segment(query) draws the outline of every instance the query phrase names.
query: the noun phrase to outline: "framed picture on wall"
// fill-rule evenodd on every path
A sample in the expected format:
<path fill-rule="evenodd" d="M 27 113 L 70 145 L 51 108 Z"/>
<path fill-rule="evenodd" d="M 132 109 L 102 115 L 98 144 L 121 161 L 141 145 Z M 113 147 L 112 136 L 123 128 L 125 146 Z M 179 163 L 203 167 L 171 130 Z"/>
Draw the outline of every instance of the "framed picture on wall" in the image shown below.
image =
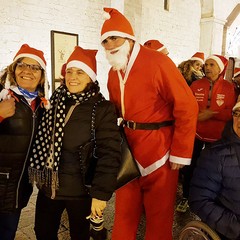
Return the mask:
<path fill-rule="evenodd" d="M 78 35 L 79 34 L 56 31 L 52 30 L 51 33 L 51 60 L 52 66 L 51 64 L 52 70 L 52 93 L 60 84 L 61 78 L 60 80 L 62 66 L 67 60 L 74 49 L 74 47 L 78 45 Z"/>

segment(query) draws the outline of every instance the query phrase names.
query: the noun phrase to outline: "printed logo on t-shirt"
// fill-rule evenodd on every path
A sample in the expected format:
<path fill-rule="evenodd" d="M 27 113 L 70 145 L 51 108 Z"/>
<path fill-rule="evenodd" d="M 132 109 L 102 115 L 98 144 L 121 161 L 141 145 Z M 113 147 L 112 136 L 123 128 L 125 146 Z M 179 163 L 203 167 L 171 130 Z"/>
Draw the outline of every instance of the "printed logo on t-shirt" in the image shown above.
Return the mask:
<path fill-rule="evenodd" d="M 222 106 L 224 104 L 225 94 L 217 94 L 216 98 L 216 102 L 218 106 Z"/>

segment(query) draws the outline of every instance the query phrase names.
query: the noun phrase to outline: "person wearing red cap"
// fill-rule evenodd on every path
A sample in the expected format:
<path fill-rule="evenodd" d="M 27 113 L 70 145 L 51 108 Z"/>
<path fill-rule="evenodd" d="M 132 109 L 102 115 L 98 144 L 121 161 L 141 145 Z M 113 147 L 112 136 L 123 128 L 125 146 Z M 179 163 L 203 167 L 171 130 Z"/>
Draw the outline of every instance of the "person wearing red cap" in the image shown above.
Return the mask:
<path fill-rule="evenodd" d="M 198 108 L 196 101 L 189 87 L 171 59 L 165 55 L 147 48 L 137 43 L 130 23 L 120 12 L 112 8 L 104 8 L 106 19 L 103 24 L 101 32 L 101 41 L 106 53 L 107 58 L 112 67 L 109 72 L 108 87 L 110 99 L 115 105 L 123 126 L 130 147 L 139 167 L 142 176 L 130 182 L 117 190 L 116 195 L 115 215 L 112 236 L 112 240 L 135 239 L 141 215 L 145 211 L 146 219 L 145 240 L 172 240 L 172 231 L 174 208 L 178 179 L 178 170 L 186 164 L 190 164 L 195 134 Z"/>
<path fill-rule="evenodd" d="M 218 55 L 211 55 L 206 60 L 204 66 L 204 71 L 206 76 L 201 79 L 194 81 L 190 86 L 197 101 L 199 106 L 199 110 L 195 142 L 191 165 L 190 166 L 186 166 L 182 169 L 183 175 L 183 197 L 176 209 L 180 212 L 185 212 L 188 207 L 188 199 L 190 183 L 198 158 L 203 148 L 211 143 L 216 141 L 221 138 L 221 134 L 227 121 L 232 118 L 232 109 L 236 101 L 236 95 L 234 89 L 234 85 L 223 78 L 228 61 L 225 57 Z"/>
<path fill-rule="evenodd" d="M 204 75 L 202 71 L 203 66 L 204 62 L 204 53 L 200 52 L 196 52 L 191 58 L 185 61 L 181 62 L 178 66 L 178 68 L 187 82 L 187 83 L 189 86 L 193 83 L 192 82 L 203 77 Z"/>
<path fill-rule="evenodd" d="M 29 158 L 29 153 L 32 140 L 43 111 L 42 106 L 49 107 L 48 100 L 45 99 L 48 88 L 48 82 L 46 76 L 46 63 L 43 52 L 24 43 L 16 54 L 11 64 L 5 69 L 4 69 L 0 78 L 0 240 L 14 240 L 21 211 L 27 204 L 32 192 L 32 187 L 29 183 L 27 169 Z"/>
<path fill-rule="evenodd" d="M 157 51 L 161 52 L 166 55 L 170 54 L 169 53 L 167 49 L 164 44 L 163 45 L 160 41 L 156 40 L 149 40 L 145 42 L 144 45 L 145 47 L 156 50 Z"/>
<path fill-rule="evenodd" d="M 102 215 L 108 201 L 111 197 L 116 187 L 117 181 L 117 175 L 121 157 L 120 152 L 120 145 L 121 141 L 120 134 L 117 124 L 117 117 L 114 105 L 109 101 L 105 100 L 100 91 L 98 83 L 96 80 L 96 50 L 84 49 L 77 46 L 67 60 L 66 67 L 65 79 L 63 84 L 55 90 L 50 100 L 52 108 L 45 112 L 35 139 L 30 160 L 29 177 L 32 184 L 36 183 L 39 188 L 39 192 L 37 197 L 35 223 L 35 231 L 37 240 L 56 240 L 62 213 L 66 209 L 69 221 L 71 239 L 78 240 L 89 240 L 90 236 L 90 222 L 87 217 L 94 221 L 96 219 L 102 221 Z"/>

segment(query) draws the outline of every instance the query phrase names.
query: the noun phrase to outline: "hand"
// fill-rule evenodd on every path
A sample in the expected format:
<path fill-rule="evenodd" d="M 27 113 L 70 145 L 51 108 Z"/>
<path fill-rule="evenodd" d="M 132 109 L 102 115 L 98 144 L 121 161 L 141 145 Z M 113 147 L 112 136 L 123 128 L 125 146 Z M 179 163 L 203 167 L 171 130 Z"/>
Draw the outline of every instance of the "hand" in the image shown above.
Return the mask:
<path fill-rule="evenodd" d="M 106 207 L 106 203 L 108 202 L 100 200 L 99 200 L 95 198 L 93 198 L 92 201 L 91 209 L 91 213 L 92 217 L 98 217 L 96 216 L 102 217 L 103 211 Z"/>
<path fill-rule="evenodd" d="M 215 113 L 216 114 L 219 113 L 210 109 L 205 109 L 201 111 L 200 111 L 198 115 L 198 121 L 204 121 L 209 119 L 213 117 Z"/>
<path fill-rule="evenodd" d="M 13 116 L 15 113 L 15 99 L 13 98 L 9 98 L 11 99 L 2 100 L 4 101 L 0 102 L 0 116 L 4 118 L 7 118 Z"/>
<path fill-rule="evenodd" d="M 179 169 L 184 167 L 186 165 L 176 163 L 170 162 L 170 166 L 172 170 L 179 170 Z"/>

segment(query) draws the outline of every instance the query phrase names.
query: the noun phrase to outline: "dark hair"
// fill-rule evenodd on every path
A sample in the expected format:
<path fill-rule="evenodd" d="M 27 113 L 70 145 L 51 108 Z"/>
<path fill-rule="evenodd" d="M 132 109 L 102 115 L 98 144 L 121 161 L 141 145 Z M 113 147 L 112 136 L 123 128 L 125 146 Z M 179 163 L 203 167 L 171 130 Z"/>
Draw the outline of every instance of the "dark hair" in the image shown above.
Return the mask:
<path fill-rule="evenodd" d="M 99 92 L 100 88 L 98 82 L 96 81 L 94 82 L 92 81 L 88 83 L 86 87 L 83 91 L 84 92 L 86 92 L 90 90 L 94 90 L 95 92 Z"/>

